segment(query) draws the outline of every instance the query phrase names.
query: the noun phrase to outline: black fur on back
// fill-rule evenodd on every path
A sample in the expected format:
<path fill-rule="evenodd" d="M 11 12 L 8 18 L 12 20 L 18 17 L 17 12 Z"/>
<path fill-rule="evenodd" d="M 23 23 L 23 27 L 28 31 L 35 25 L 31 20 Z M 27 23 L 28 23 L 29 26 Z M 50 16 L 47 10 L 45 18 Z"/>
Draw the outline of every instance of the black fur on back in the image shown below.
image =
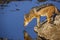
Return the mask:
<path fill-rule="evenodd" d="M 51 6 L 55 6 L 53 4 L 49 3 L 47 4 L 43 4 L 39 6 L 34 7 L 31 9 L 36 8 L 36 11 L 38 11 L 46 7 Z"/>

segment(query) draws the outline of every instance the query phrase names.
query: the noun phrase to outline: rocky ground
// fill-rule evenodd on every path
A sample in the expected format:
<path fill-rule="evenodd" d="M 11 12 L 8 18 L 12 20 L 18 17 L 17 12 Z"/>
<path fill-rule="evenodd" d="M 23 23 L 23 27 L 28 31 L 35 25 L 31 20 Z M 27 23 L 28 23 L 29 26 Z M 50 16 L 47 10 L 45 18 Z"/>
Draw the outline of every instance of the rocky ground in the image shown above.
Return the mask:
<path fill-rule="evenodd" d="M 43 24 L 40 28 L 36 27 L 34 27 L 35 32 L 38 34 L 38 38 L 39 37 L 37 40 L 44 40 L 45 37 L 45 40 L 60 40 L 60 15 L 57 15 L 55 18 L 54 24 L 47 23 L 47 22 Z M 42 39 L 38 39 L 40 38 L 42 38 Z"/>
<path fill-rule="evenodd" d="M 32 40 L 32 39 L 25 30 L 24 32 L 24 40 Z"/>

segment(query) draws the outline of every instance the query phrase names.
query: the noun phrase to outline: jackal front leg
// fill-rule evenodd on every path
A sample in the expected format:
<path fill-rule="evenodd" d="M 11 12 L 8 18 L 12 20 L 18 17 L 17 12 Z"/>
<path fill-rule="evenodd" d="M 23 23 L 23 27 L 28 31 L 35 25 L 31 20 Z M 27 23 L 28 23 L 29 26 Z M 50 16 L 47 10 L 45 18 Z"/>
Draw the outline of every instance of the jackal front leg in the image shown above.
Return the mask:
<path fill-rule="evenodd" d="M 37 19 L 37 26 L 40 27 L 40 16 L 38 16 Z"/>
<path fill-rule="evenodd" d="M 47 23 L 51 23 L 51 17 L 47 16 Z"/>

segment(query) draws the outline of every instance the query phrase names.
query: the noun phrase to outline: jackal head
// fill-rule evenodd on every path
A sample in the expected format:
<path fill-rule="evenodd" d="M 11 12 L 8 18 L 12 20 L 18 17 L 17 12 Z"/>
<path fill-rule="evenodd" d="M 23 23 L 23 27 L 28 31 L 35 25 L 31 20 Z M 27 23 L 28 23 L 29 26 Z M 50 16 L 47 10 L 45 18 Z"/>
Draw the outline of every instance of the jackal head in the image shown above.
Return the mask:
<path fill-rule="evenodd" d="M 32 9 L 32 11 L 31 9 L 29 13 L 24 15 L 24 26 L 27 26 L 31 20 L 35 17 L 36 10 L 34 9 Z"/>
<path fill-rule="evenodd" d="M 29 22 L 29 15 L 27 14 L 25 15 L 24 16 L 24 26 L 27 26 Z"/>

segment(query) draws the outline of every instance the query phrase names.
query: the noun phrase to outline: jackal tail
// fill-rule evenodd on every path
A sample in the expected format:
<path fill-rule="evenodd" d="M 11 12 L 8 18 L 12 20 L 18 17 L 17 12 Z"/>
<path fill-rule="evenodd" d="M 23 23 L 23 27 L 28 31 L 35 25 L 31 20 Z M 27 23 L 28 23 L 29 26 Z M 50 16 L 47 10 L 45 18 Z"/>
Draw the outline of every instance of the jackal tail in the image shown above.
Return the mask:
<path fill-rule="evenodd" d="M 55 13 L 59 15 L 60 15 L 60 10 L 55 7 Z"/>

